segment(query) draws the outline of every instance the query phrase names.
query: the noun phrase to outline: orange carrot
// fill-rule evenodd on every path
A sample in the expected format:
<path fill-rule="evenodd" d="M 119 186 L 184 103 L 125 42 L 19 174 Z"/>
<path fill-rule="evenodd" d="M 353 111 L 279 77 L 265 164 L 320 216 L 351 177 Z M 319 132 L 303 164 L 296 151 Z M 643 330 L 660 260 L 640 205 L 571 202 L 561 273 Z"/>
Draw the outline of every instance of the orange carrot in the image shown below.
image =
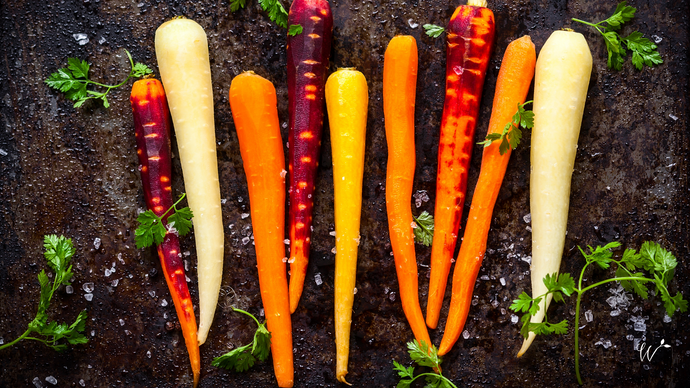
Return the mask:
<path fill-rule="evenodd" d="M 261 295 L 267 321 L 267 327 L 271 334 L 271 349 L 273 357 L 274 370 L 279 387 L 292 387 L 294 379 L 291 321 L 286 270 L 284 236 L 285 204 L 285 163 L 277 110 L 277 102 L 275 88 L 271 82 L 251 72 L 246 72 L 233 79 L 229 92 L 231 109 L 239 140 L 241 154 L 248 183 L 251 215 L 254 237 Z"/>
<path fill-rule="evenodd" d="M 511 152 L 510 146 L 505 154 L 501 155 L 499 151 L 499 141 L 495 141 L 484 149 L 480 174 L 474 193 L 463 240 L 454 269 L 450 309 L 439 351 L 439 356 L 448 353 L 459 337 L 467 317 L 478 272 L 485 254 L 487 238 L 491 222 L 493 209 L 504 177 Z M 534 75 L 536 59 L 535 47 L 529 36 L 525 36 L 510 43 L 505 52 L 497 81 L 488 133 L 502 133 L 504 126 L 512 121 L 512 117 L 517 110 L 517 105 L 524 102 Z"/>
<path fill-rule="evenodd" d="M 130 99 L 132 108 L 140 169 L 147 207 L 158 216 L 163 216 L 173 204 L 173 200 L 170 182 L 171 174 L 170 123 L 170 114 L 163 86 L 160 81 L 153 79 L 142 79 L 133 84 Z M 185 277 L 184 267 L 180 255 L 179 240 L 177 234 L 167 233 L 163 241 L 157 248 L 164 276 L 174 304 L 188 352 L 193 373 L 194 387 L 198 384 L 200 373 L 200 355 L 196 321 L 191 298 Z M 164 216 L 165 223 L 171 213 Z"/>
<path fill-rule="evenodd" d="M 426 321 L 429 328 L 436 328 L 444 296 L 452 258 L 455 249 L 464 203 L 468 172 L 476 123 L 484 80 L 493 42 L 495 22 L 492 11 L 486 8 L 486 0 L 469 0 L 467 5 L 458 7 L 451 18 L 447 31 L 446 93 L 442 118 L 439 146 L 435 209 L 435 230 L 432 244 L 431 265 Z"/>
<path fill-rule="evenodd" d="M 390 42 L 384 56 L 383 96 L 386 136 L 388 147 L 388 157 L 386 187 L 386 202 L 390 237 L 396 265 L 400 297 L 404 312 L 416 339 L 431 344 L 419 301 L 418 290 L 418 276 L 412 223 L 411 200 L 415 167 L 414 119 L 418 58 L 416 40 L 411 36 L 396 36 Z"/>

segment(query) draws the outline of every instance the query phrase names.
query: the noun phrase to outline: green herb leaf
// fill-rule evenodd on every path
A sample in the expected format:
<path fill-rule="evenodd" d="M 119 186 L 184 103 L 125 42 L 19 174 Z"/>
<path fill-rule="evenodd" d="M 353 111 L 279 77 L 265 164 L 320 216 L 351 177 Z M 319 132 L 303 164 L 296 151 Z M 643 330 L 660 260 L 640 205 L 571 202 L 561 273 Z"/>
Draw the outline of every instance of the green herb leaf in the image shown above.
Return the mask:
<path fill-rule="evenodd" d="M 184 236 L 188 234 L 192 226 L 192 222 L 193 214 L 189 207 L 187 207 L 177 210 L 167 218 L 168 225 L 173 226 L 177 231 L 180 236 Z"/>
<path fill-rule="evenodd" d="M 271 21 L 275 22 L 279 26 L 283 28 L 288 28 L 287 22 L 288 16 L 287 12 L 279 0 L 258 0 L 263 10 L 267 12 Z"/>
<path fill-rule="evenodd" d="M 399 363 L 393 360 L 394 369 L 401 378 L 396 387 L 399 388 L 405 388 L 410 387 L 413 382 L 418 378 L 424 376 L 427 383 L 424 387 L 445 388 L 457 388 L 452 382 L 442 375 L 436 372 L 440 369 L 441 359 L 438 355 L 438 351 L 436 347 L 432 345 L 431 348 L 424 340 L 420 343 L 416 340 L 407 343 L 408 351 L 412 360 L 420 366 L 434 368 L 433 373 L 421 373 L 414 377 L 414 367 L 405 367 Z"/>
<path fill-rule="evenodd" d="M 413 230 L 415 237 L 415 241 L 420 244 L 427 246 L 431 246 L 433 240 L 434 230 L 434 217 L 424 210 L 417 218 L 413 214 L 413 218 L 417 226 Z"/>
<path fill-rule="evenodd" d="M 442 27 L 437 25 L 429 24 L 424 24 L 423 27 L 427 35 L 433 38 L 437 38 L 446 30 Z"/>
<path fill-rule="evenodd" d="M 233 311 L 242 313 L 251 317 L 256 322 L 258 326 L 251 343 L 234 349 L 227 353 L 213 359 L 212 364 L 214 366 L 238 372 L 243 372 L 251 368 L 257 361 L 265 361 L 270 353 L 271 335 L 264 323 L 259 323 L 255 316 L 243 310 L 234 308 Z"/>
<path fill-rule="evenodd" d="M 303 31 L 303 29 L 301 25 L 297 24 L 293 24 L 289 26 L 288 31 L 288 35 L 291 36 L 295 36 L 301 34 Z"/>
<path fill-rule="evenodd" d="M 568 296 L 569 296 L 573 293 L 575 288 L 575 284 L 574 280 L 569 273 L 564 273 L 559 276 L 556 272 L 555 274 L 548 274 L 544 277 L 543 281 L 545 285 L 550 292 L 558 291 L 563 293 Z"/>
<path fill-rule="evenodd" d="M 424 340 L 420 343 L 416 340 L 407 343 L 408 351 L 410 355 L 411 359 L 421 366 L 436 368 L 440 365 L 441 361 L 440 357 L 438 356 L 438 352 L 437 348 L 433 344 L 429 350 L 429 345 Z"/>
<path fill-rule="evenodd" d="M 140 78 L 153 73 L 152 69 L 150 68 L 146 65 L 142 63 L 136 63 L 132 69 L 132 77 L 136 78 Z"/>
<path fill-rule="evenodd" d="M 231 10 L 231 12 L 235 12 L 239 9 L 241 8 L 245 8 L 247 0 L 231 0 L 230 4 Z"/>
<path fill-rule="evenodd" d="M 142 248 L 148 247 L 154 244 L 158 245 L 163 242 L 167 231 L 160 218 L 154 214 L 152 210 L 148 210 L 139 214 L 137 220 L 140 225 L 135 231 L 135 241 L 137 248 L 141 249 Z"/>
<path fill-rule="evenodd" d="M 68 58 L 68 69 L 72 71 L 73 78 L 79 78 L 88 79 L 88 72 L 91 66 L 85 61 L 81 61 L 76 58 Z"/>
<path fill-rule="evenodd" d="M 636 11 L 636 8 L 627 5 L 627 1 L 623 1 L 617 5 L 613 15 L 604 21 L 599 23 L 604 22 L 608 24 L 608 30 L 618 30 L 622 24 L 629 21 L 633 19 Z"/>
<path fill-rule="evenodd" d="M 486 147 L 490 146 L 495 140 L 501 140 L 499 147 L 499 154 L 504 155 L 510 148 L 515 149 L 519 145 L 522 138 L 522 134 L 521 127 L 527 129 L 532 128 L 534 123 L 534 113 L 524 108 L 526 104 L 532 103 L 532 101 L 528 101 L 521 104 L 518 103 L 516 113 L 512 116 L 512 121 L 504 126 L 502 133 L 494 132 L 487 134 L 487 135 L 484 141 L 477 143 Z"/>
<path fill-rule="evenodd" d="M 510 307 L 508 307 L 512 310 L 516 312 L 527 312 L 531 305 L 533 300 L 527 293 L 523 291 L 518 297 L 518 299 L 514 300 Z"/>

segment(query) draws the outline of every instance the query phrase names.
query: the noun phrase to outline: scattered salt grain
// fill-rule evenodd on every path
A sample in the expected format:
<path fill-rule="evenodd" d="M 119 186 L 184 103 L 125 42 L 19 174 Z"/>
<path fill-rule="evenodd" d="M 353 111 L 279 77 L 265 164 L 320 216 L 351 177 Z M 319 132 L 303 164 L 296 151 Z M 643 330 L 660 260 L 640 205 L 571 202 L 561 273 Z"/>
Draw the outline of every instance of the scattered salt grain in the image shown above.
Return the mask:
<path fill-rule="evenodd" d="M 185 271 L 189 271 L 189 261 L 187 260 L 183 260 Z"/>
<path fill-rule="evenodd" d="M 5 150 L 1 149 L 0 150 L 0 156 L 7 156 L 8 154 Z"/>
<path fill-rule="evenodd" d="M 106 268 L 104 272 L 105 272 L 105 277 L 109 277 L 112 273 L 112 270 L 107 268 Z"/>
<path fill-rule="evenodd" d="M 652 38 L 655 43 L 658 44 L 664 39 L 657 35 L 652 35 Z"/>
<path fill-rule="evenodd" d="M 4 339 L 2 338 L 0 338 L 0 345 L 4 344 Z"/>
<path fill-rule="evenodd" d="M 93 297 L 93 294 L 88 293 L 84 295 L 85 299 L 88 301 L 92 301 Z"/>
<path fill-rule="evenodd" d="M 511 314 L 511 322 L 515 324 L 516 323 L 518 323 L 519 319 L 517 315 Z"/>
<path fill-rule="evenodd" d="M 631 334 L 630 334 L 626 336 L 626 339 L 630 341 L 634 340 L 634 336 Z"/>
<path fill-rule="evenodd" d="M 464 330 L 462 334 L 463 338 L 465 339 L 469 339 L 470 335 L 469 331 L 465 330 Z"/>
<path fill-rule="evenodd" d="M 68 284 L 65 288 L 65 292 L 68 294 L 73 294 L 74 291 L 73 286 L 69 285 Z"/>
<path fill-rule="evenodd" d="M 418 227 L 416 222 L 414 221 L 412 221 L 410 226 L 411 226 L 412 229 L 416 229 Z"/>
<path fill-rule="evenodd" d="M 320 273 L 316 273 L 314 278 L 315 280 L 316 285 L 318 286 L 322 285 L 323 281 L 322 280 L 321 275 Z"/>
<path fill-rule="evenodd" d="M 249 213 L 242 213 L 241 215 L 241 219 L 247 219 L 245 218 L 249 217 Z"/>
<path fill-rule="evenodd" d="M 336 248 L 334 248 L 336 247 L 332 248 L 331 252 L 334 254 L 336 254 Z"/>
<path fill-rule="evenodd" d="M 501 277 L 499 280 L 502 286 L 505 286 L 506 285 L 506 281 L 505 278 Z"/>
<path fill-rule="evenodd" d="M 595 346 L 599 346 L 600 345 L 604 347 L 606 349 L 610 348 L 612 344 L 610 340 L 606 340 L 602 338 L 599 341 L 595 342 Z"/>
<path fill-rule="evenodd" d="M 185 275 L 185 279 L 188 284 L 191 280 L 187 275 Z"/>
<path fill-rule="evenodd" d="M 57 385 L 57 379 L 51 375 L 45 378 L 46 383 L 47 382 L 53 385 Z"/>
<path fill-rule="evenodd" d="M 102 242 L 100 238 L 96 237 L 94 240 L 93 244 L 95 249 L 98 250 L 101 246 L 101 242 Z"/>
<path fill-rule="evenodd" d="M 396 298 L 396 293 L 394 292 L 390 292 L 388 296 L 389 296 L 389 300 L 392 302 L 394 302 Z"/>
<path fill-rule="evenodd" d="M 259 311 L 259 315 L 263 317 L 265 314 L 264 310 L 262 307 Z"/>
<path fill-rule="evenodd" d="M 124 326 L 125 325 L 125 321 L 123 319 L 119 319 L 119 322 L 120 326 Z"/>
<path fill-rule="evenodd" d="M 156 294 L 156 292 L 152 290 L 153 291 L 149 291 L 148 294 L 153 298 L 155 298 Z"/>
<path fill-rule="evenodd" d="M 524 222 L 528 224 L 531 223 L 531 213 L 529 213 L 524 216 L 523 217 Z"/>
<path fill-rule="evenodd" d="M 332 236 L 336 236 L 336 231 L 333 231 L 329 232 L 329 235 Z"/>
<path fill-rule="evenodd" d="M 488 276 L 487 275 L 483 275 L 479 278 L 482 280 L 486 281 L 490 280 Z"/>
<path fill-rule="evenodd" d="M 290 240 L 288 239 L 284 239 L 284 244 L 286 245 L 290 245 Z"/>
<path fill-rule="evenodd" d="M 408 19 L 408 25 L 411 26 L 409 27 L 414 29 L 416 28 L 420 25 L 412 20 L 414 19 Z"/>
<path fill-rule="evenodd" d="M 73 37 L 77 42 L 80 46 L 86 45 L 89 41 L 88 35 L 84 33 L 77 33 L 72 35 Z"/>
<path fill-rule="evenodd" d="M 292 259 L 288 260 L 289 265 L 290 264 L 294 263 L 296 259 L 294 258 L 290 258 Z"/>
<path fill-rule="evenodd" d="M 530 256 L 524 256 L 520 258 L 522 259 L 521 260 L 525 262 L 529 265 L 531 265 L 531 263 L 532 257 Z"/>
<path fill-rule="evenodd" d="M 82 285 L 83 290 L 87 293 L 91 293 L 93 292 L 95 287 L 93 282 L 87 282 Z"/>
<path fill-rule="evenodd" d="M 665 314 L 663 318 L 663 322 L 665 323 L 669 323 L 673 320 L 667 315 L 669 314 Z"/>
<path fill-rule="evenodd" d="M 585 310 L 585 317 L 587 322 L 592 322 L 593 320 L 593 314 L 591 310 L 587 310 L 586 312 Z"/>
<path fill-rule="evenodd" d="M 645 332 L 646 330 L 645 318 L 640 316 L 639 317 L 635 316 L 631 316 L 629 320 L 633 322 L 633 330 L 641 332 Z"/>
<path fill-rule="evenodd" d="M 242 244 L 245 245 L 249 243 L 250 239 L 249 237 L 243 237 L 242 240 Z"/>
<path fill-rule="evenodd" d="M 287 257 L 284 257 L 282 260 L 283 263 L 287 263 L 288 259 Z"/>
<path fill-rule="evenodd" d="M 353 294 L 357 294 L 357 290 L 358 291 L 356 287 L 355 287 L 353 291 Z"/>
<path fill-rule="evenodd" d="M 78 382 L 80 386 L 85 387 L 85 381 L 82 379 L 80 379 L 79 382 Z"/>
<path fill-rule="evenodd" d="M 426 190 L 419 190 L 413 194 L 413 197 L 415 201 L 415 205 L 417 209 L 418 208 L 421 207 L 423 203 L 429 201 L 429 197 L 428 194 Z"/>
<path fill-rule="evenodd" d="M 95 330 L 92 330 L 90 333 L 91 336 L 94 337 L 95 337 Z"/>
<path fill-rule="evenodd" d="M 285 178 L 287 173 L 287 171 L 283 169 L 280 174 L 281 178 Z"/>
<path fill-rule="evenodd" d="M 227 204 L 227 200 L 226 198 L 222 198 L 221 200 L 221 204 L 224 205 L 226 202 Z"/>
<path fill-rule="evenodd" d="M 619 316 L 621 312 L 620 310 L 613 310 L 610 312 L 610 316 L 615 317 L 615 316 Z"/>
<path fill-rule="evenodd" d="M 679 120 L 678 119 L 678 117 L 673 114 L 669 114 L 669 117 L 675 121 Z"/>
<path fill-rule="evenodd" d="M 101 36 L 98 40 L 98 43 L 102 45 L 106 43 L 107 41 L 105 37 Z"/>
<path fill-rule="evenodd" d="M 132 335 L 132 332 L 129 330 L 125 330 L 125 332 L 124 330 L 125 334 L 129 336 L 130 335 Z"/>
<path fill-rule="evenodd" d="M 160 306 L 164 307 L 168 306 L 168 303 L 166 299 L 162 299 L 160 303 Z"/>
<path fill-rule="evenodd" d="M 149 360 L 152 356 L 152 354 L 150 350 L 149 349 L 146 353 L 147 358 L 149 358 Z"/>
<path fill-rule="evenodd" d="M 44 387 L 39 377 L 35 377 L 32 381 L 35 387 L 39 388 L 43 388 Z"/>
<path fill-rule="evenodd" d="M 186 251 L 182 253 L 184 254 L 183 255 L 186 257 L 190 256 L 191 255 L 190 251 Z"/>

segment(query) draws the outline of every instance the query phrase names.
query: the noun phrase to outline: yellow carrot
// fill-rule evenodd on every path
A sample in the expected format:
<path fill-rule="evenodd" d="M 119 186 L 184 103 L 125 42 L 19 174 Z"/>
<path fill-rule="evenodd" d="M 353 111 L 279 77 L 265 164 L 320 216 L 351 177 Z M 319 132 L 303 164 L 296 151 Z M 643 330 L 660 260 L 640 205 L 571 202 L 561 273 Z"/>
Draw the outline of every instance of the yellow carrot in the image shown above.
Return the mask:
<path fill-rule="evenodd" d="M 336 240 L 335 285 L 336 376 L 339 381 L 346 383 L 345 377 L 347 370 L 352 309 L 356 291 L 355 284 L 361 208 L 365 142 L 368 99 L 368 91 L 365 78 L 362 73 L 350 68 L 344 68 L 337 71 L 328 78 L 325 89 L 326 100 L 331 136 L 333 167 Z"/>
<path fill-rule="evenodd" d="M 199 302 L 199 318 L 198 339 L 200 345 L 205 342 L 216 310 L 222 274 L 224 242 L 217 161 L 210 66 L 206 34 L 200 25 L 190 19 L 174 19 L 161 25 L 156 31 L 155 47 L 161 78 L 167 97 L 174 126 L 189 206 L 195 216 L 193 221 L 198 264 Z"/>

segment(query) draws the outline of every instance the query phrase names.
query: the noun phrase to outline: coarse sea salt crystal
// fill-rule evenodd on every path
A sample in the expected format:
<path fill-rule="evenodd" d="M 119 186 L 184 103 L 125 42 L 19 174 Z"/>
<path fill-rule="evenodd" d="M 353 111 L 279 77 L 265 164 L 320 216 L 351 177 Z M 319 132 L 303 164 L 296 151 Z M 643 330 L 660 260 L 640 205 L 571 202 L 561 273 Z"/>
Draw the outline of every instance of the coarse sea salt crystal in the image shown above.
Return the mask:
<path fill-rule="evenodd" d="M 120 326 L 124 326 L 125 325 L 125 321 L 123 319 L 119 319 L 119 322 Z"/>
<path fill-rule="evenodd" d="M 168 306 L 168 303 L 166 299 L 162 299 L 160 303 L 160 306 L 164 307 Z"/>
<path fill-rule="evenodd" d="M 248 213 L 242 213 L 241 215 L 241 219 L 247 219 L 245 218 L 249 217 L 250 214 Z"/>
<path fill-rule="evenodd" d="M 323 283 L 320 273 L 316 273 L 314 278 L 315 280 L 316 285 L 319 286 Z"/>
<path fill-rule="evenodd" d="M 506 284 L 506 282 L 505 278 L 502 277 L 499 279 L 502 286 L 505 286 Z"/>
<path fill-rule="evenodd" d="M 93 282 L 87 282 L 82 285 L 82 289 L 86 292 L 88 293 L 92 293 L 94 291 L 95 287 Z"/>
<path fill-rule="evenodd" d="M 470 335 L 470 334 L 468 330 L 464 330 L 462 334 L 463 338 L 465 339 L 469 339 Z"/>
<path fill-rule="evenodd" d="M 39 388 L 43 388 L 44 387 L 39 377 L 35 377 L 32 381 L 35 387 Z"/>
<path fill-rule="evenodd" d="M 68 294 L 73 294 L 74 290 L 73 291 L 73 286 L 69 285 L 68 284 L 65 288 L 65 292 Z"/>
<path fill-rule="evenodd" d="M 8 154 L 5 150 L 1 149 L 0 150 L 0 156 L 7 156 Z"/>
<path fill-rule="evenodd" d="M 243 237 L 242 240 L 242 244 L 245 245 L 249 243 L 250 239 L 249 237 Z"/>
<path fill-rule="evenodd" d="M 147 358 L 149 358 L 149 360 L 152 356 L 152 354 L 150 350 L 149 349 L 146 353 Z"/>
<path fill-rule="evenodd" d="M 85 387 L 86 385 L 85 386 L 85 381 L 82 379 L 80 379 L 78 383 L 79 383 L 80 386 Z"/>
<path fill-rule="evenodd" d="M 88 301 L 92 301 L 93 297 L 93 294 L 89 293 L 88 293 L 84 295 L 84 298 Z"/>
<path fill-rule="evenodd" d="M 511 322 L 515 324 L 516 323 L 520 320 L 519 319 L 517 315 L 511 314 Z"/>
<path fill-rule="evenodd" d="M 98 250 L 101 246 L 101 244 L 102 240 L 100 238 L 96 237 L 94 240 L 93 244 L 95 249 Z"/>
<path fill-rule="evenodd" d="M 77 41 L 78 44 L 82 46 L 87 44 L 89 41 L 88 35 L 84 33 L 75 33 L 77 34 L 72 34 L 73 38 Z"/>
<path fill-rule="evenodd" d="M 528 224 L 531 223 L 531 213 L 529 213 L 524 216 L 523 217 L 524 222 Z"/>
<path fill-rule="evenodd" d="M 587 322 L 592 322 L 593 318 L 593 314 L 591 310 L 587 310 L 586 312 L 585 310 L 585 317 Z"/>

